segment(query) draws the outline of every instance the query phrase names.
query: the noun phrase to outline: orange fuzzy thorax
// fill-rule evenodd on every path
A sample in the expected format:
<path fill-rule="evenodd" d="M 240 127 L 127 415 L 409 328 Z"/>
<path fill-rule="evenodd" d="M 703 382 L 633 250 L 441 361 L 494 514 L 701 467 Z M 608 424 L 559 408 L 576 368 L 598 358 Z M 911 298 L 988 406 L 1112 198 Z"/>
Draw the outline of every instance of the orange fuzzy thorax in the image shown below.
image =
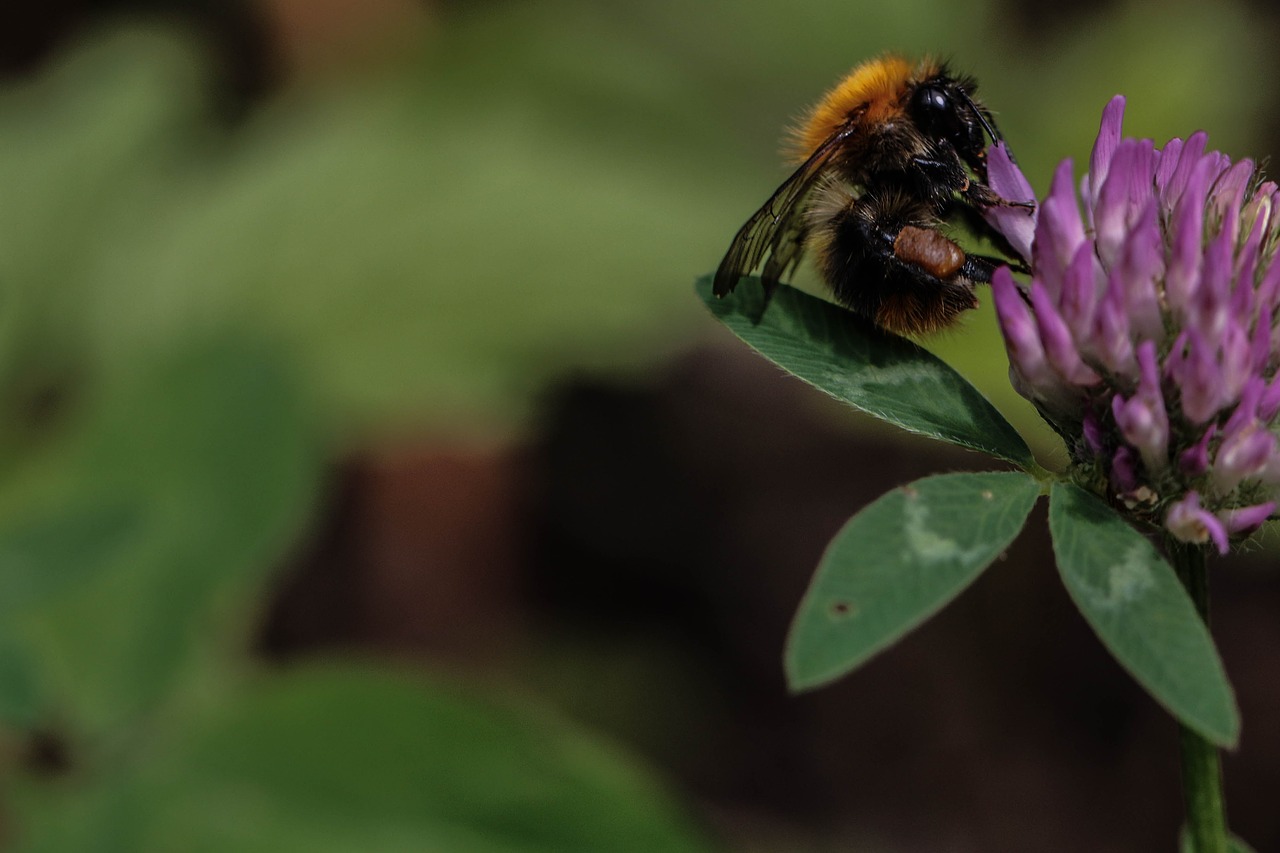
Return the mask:
<path fill-rule="evenodd" d="M 909 80 L 928 75 L 927 70 L 935 65 L 927 60 L 915 65 L 896 55 L 888 55 L 859 64 L 821 99 L 794 134 L 793 159 L 801 163 L 844 124 L 850 113 L 862 105 L 867 105 L 865 119 L 872 125 L 901 112 L 899 101 Z"/>

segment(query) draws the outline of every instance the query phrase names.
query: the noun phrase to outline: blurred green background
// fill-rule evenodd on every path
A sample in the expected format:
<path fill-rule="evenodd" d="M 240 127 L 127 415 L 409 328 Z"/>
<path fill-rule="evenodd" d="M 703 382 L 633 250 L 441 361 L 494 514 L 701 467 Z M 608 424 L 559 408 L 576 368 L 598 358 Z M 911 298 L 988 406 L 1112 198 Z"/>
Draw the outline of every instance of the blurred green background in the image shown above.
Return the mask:
<path fill-rule="evenodd" d="M 785 625 L 826 538 L 868 499 L 916 475 L 989 463 L 890 432 L 784 380 L 713 325 L 691 290 L 694 278 L 713 269 L 736 229 L 787 173 L 776 154 L 784 127 L 855 62 L 889 49 L 941 55 L 972 74 L 1038 192 L 1063 156 L 1084 166 L 1102 107 L 1116 91 L 1128 95 L 1127 132 L 1162 140 L 1204 127 L 1229 155 L 1265 157 L 1279 142 L 1275 13 L 1261 3 L 807 2 L 803 3 L 333 0 L 57 0 L 0 11 L 0 696 L 3 842 L 9 849 L 51 851 L 1171 850 L 1178 817 L 1172 726 L 1105 660 L 1053 585 L 1044 542 L 1027 541 L 948 613 L 843 685 L 813 696 L 786 697 L 779 662 Z M 1228 766 L 1239 831 L 1261 850 L 1280 850 L 1280 818 L 1249 794 L 1280 788 L 1280 745 L 1264 731 L 1276 697 L 1276 582 L 1261 549 L 1229 568 L 1219 635 L 1247 721 L 1241 756 Z M 1009 387 L 989 305 L 933 342 L 1032 437 L 1049 465 L 1061 451 Z M 1136 819 L 1130 803 L 1157 802 Z"/>

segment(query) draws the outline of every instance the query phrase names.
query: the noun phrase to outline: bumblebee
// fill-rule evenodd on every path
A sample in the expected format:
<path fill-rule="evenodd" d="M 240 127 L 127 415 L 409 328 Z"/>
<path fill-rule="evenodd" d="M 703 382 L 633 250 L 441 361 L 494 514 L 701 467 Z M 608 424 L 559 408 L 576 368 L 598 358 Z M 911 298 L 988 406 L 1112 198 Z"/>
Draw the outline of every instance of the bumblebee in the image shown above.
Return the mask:
<path fill-rule="evenodd" d="M 989 283 L 994 270 L 1010 260 L 967 253 L 939 229 L 949 222 L 991 239 L 999 251 L 1017 257 L 1007 243 L 982 219 L 982 209 L 999 205 L 1024 205 L 1004 200 L 987 185 L 986 146 L 1001 139 L 990 112 L 973 97 L 977 85 L 971 77 L 953 77 L 944 64 L 928 59 L 912 64 L 898 56 L 885 56 L 859 65 L 813 108 L 795 133 L 795 171 L 739 231 L 715 275 L 713 293 L 723 297 L 763 262 L 761 277 L 767 301 L 782 276 L 795 268 L 807 248 L 816 254 L 818 268 L 838 303 L 884 328 L 903 334 L 926 334 L 950 325 L 963 311 L 976 307 L 975 284 Z"/>

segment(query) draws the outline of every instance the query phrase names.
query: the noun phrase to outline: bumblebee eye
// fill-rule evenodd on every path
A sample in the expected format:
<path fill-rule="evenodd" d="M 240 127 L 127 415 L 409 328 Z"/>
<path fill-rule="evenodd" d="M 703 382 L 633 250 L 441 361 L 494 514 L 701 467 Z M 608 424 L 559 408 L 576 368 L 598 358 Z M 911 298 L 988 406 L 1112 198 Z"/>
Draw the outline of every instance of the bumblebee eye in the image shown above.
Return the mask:
<path fill-rule="evenodd" d="M 956 134 L 962 125 L 957 104 L 946 90 L 937 86 L 925 84 L 917 88 L 912 97 L 912 113 L 918 125 L 927 135 L 937 138 L 948 138 Z"/>

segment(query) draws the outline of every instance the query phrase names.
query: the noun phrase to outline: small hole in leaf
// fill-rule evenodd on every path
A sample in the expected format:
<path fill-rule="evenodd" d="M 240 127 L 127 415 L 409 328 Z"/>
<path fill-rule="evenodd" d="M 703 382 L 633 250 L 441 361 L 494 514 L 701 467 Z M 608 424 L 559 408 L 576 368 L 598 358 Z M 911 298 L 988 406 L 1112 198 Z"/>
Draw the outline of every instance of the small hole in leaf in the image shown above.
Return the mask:
<path fill-rule="evenodd" d="M 835 601 L 830 608 L 830 613 L 833 618 L 840 619 L 847 618 L 855 613 L 855 609 L 851 603 L 846 601 Z"/>

